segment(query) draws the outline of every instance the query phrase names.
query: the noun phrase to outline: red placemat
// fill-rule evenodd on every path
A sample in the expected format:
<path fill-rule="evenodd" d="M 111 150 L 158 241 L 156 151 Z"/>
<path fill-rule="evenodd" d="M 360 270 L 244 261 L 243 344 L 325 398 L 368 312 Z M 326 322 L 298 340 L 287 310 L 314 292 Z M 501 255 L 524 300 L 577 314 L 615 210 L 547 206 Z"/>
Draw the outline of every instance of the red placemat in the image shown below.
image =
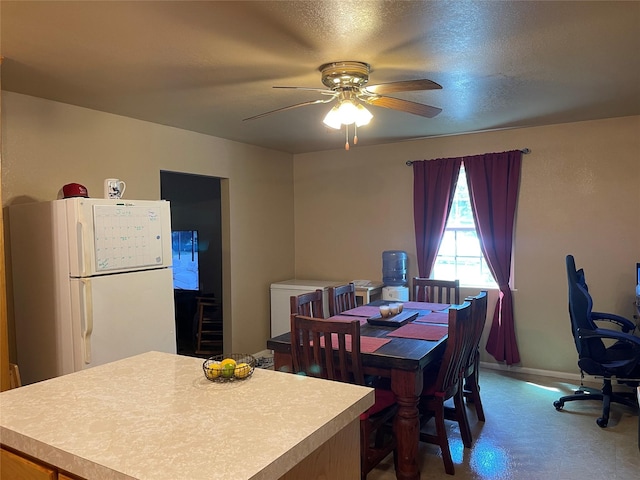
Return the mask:
<path fill-rule="evenodd" d="M 448 313 L 442 312 L 431 312 L 431 313 L 424 315 L 418 317 L 414 322 L 424 323 L 441 324 L 448 324 Z"/>
<path fill-rule="evenodd" d="M 368 318 L 380 313 L 379 307 L 375 306 L 360 306 L 355 308 L 341 312 L 340 316 L 341 315 L 358 316 L 366 317 Z"/>
<path fill-rule="evenodd" d="M 399 337 L 435 341 L 442 339 L 448 332 L 448 327 L 441 325 L 434 325 L 415 323 L 409 323 L 388 334 L 387 337 Z"/>
<path fill-rule="evenodd" d="M 353 316 L 341 315 L 343 314 L 339 315 L 336 315 L 323 320 L 331 321 L 350 322 L 355 320 L 359 320 L 360 325 L 364 325 L 368 322 L 366 317 Z"/>
<path fill-rule="evenodd" d="M 385 338 L 373 337 L 361 336 L 361 353 L 371 353 L 392 340 Z M 345 339 L 346 349 L 351 352 L 351 337 L 346 335 Z M 337 334 L 332 334 L 332 344 L 334 345 L 334 349 L 337 349 L 338 342 L 338 338 Z M 325 345 L 324 339 L 322 336 L 321 341 L 321 348 Z"/>
<path fill-rule="evenodd" d="M 390 342 L 390 339 L 374 337 L 361 336 L 361 353 L 371 353 L 387 343 Z"/>
<path fill-rule="evenodd" d="M 404 308 L 410 309 L 427 310 L 438 311 L 442 310 L 447 309 L 452 305 L 446 304 L 423 302 L 419 302 L 409 301 L 409 302 L 403 302 Z"/>

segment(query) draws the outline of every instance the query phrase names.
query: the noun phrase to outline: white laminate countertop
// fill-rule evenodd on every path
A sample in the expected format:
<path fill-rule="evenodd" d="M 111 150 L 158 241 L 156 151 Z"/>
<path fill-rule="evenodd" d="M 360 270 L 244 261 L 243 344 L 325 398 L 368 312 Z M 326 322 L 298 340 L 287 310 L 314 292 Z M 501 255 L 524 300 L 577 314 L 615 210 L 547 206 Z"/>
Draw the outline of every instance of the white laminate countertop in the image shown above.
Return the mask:
<path fill-rule="evenodd" d="M 373 390 L 369 388 L 261 369 L 256 369 L 251 379 L 226 383 L 214 383 L 204 378 L 201 359 L 150 351 L 141 355 L 0 393 L 0 442 L 70 472 L 89 479 L 188 480 L 212 480 L 277 479 L 374 404 Z"/>

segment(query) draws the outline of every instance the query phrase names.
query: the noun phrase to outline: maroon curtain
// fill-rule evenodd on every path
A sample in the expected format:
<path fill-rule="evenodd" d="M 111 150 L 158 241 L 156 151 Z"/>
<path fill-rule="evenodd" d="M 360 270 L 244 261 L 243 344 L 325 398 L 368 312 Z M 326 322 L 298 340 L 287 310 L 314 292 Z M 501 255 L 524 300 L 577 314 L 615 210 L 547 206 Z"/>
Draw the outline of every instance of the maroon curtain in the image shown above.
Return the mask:
<path fill-rule="evenodd" d="M 429 277 L 434 264 L 451 207 L 462 159 L 458 158 L 450 158 L 425 161 L 413 161 L 414 183 L 414 219 L 419 277 Z"/>
<path fill-rule="evenodd" d="M 509 284 L 511 267 L 512 245 L 520 176 L 522 151 L 517 150 L 506 152 L 464 157 L 464 163 L 473 212 L 482 250 L 492 274 L 498 285 L 500 291 L 487 344 L 485 349 L 499 361 L 505 361 L 508 365 L 519 363 L 520 359 L 516 340 L 512 294 Z"/>

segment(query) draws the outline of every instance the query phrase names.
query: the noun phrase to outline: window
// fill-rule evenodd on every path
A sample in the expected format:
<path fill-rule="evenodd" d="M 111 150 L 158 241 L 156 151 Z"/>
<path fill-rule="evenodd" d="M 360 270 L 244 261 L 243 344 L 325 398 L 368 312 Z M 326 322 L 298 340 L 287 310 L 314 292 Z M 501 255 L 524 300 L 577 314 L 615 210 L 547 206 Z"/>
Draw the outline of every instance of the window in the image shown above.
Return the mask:
<path fill-rule="evenodd" d="M 464 165 L 462 165 L 460 171 L 451 209 L 433 271 L 433 278 L 446 279 L 459 279 L 461 285 L 483 287 L 498 288 L 481 251 L 479 239 L 476 230 L 472 212 Z"/>

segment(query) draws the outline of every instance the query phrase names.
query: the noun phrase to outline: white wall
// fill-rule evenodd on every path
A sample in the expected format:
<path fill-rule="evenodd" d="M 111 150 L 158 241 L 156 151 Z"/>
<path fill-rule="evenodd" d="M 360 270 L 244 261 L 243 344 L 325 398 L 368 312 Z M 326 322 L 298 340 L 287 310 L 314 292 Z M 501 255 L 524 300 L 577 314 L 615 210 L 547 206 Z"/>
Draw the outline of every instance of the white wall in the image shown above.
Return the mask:
<path fill-rule="evenodd" d="M 59 187 L 72 181 L 86 185 L 91 196 L 102 196 L 102 179 L 115 176 L 127 180 L 127 197 L 145 199 L 159 199 L 160 169 L 223 177 L 223 224 L 227 233 L 224 240 L 225 316 L 231 351 L 254 352 L 264 349 L 269 333 L 269 283 L 293 277 L 342 280 L 381 277 L 381 251 L 401 248 L 409 253 L 410 276 L 416 275 L 412 209 L 412 172 L 405 161 L 483 153 L 529 147 L 533 153 L 524 156 L 516 232 L 514 296 L 517 334 L 523 367 L 577 373 L 575 350 L 568 325 L 564 258 L 567 253 L 575 254 L 578 265 L 585 268 L 598 309 L 631 316 L 635 282 L 633 270 L 640 257 L 640 116 L 411 141 L 368 148 L 365 128 L 360 133 L 360 143 L 349 151 L 339 150 L 293 156 L 200 134 L 2 91 L 2 205 L 56 198 Z M 8 276 L 10 271 L 9 221 L 5 210 L 5 235 Z M 493 360 L 483 351 L 483 361 Z M 11 284 L 8 288 L 10 308 Z"/>

